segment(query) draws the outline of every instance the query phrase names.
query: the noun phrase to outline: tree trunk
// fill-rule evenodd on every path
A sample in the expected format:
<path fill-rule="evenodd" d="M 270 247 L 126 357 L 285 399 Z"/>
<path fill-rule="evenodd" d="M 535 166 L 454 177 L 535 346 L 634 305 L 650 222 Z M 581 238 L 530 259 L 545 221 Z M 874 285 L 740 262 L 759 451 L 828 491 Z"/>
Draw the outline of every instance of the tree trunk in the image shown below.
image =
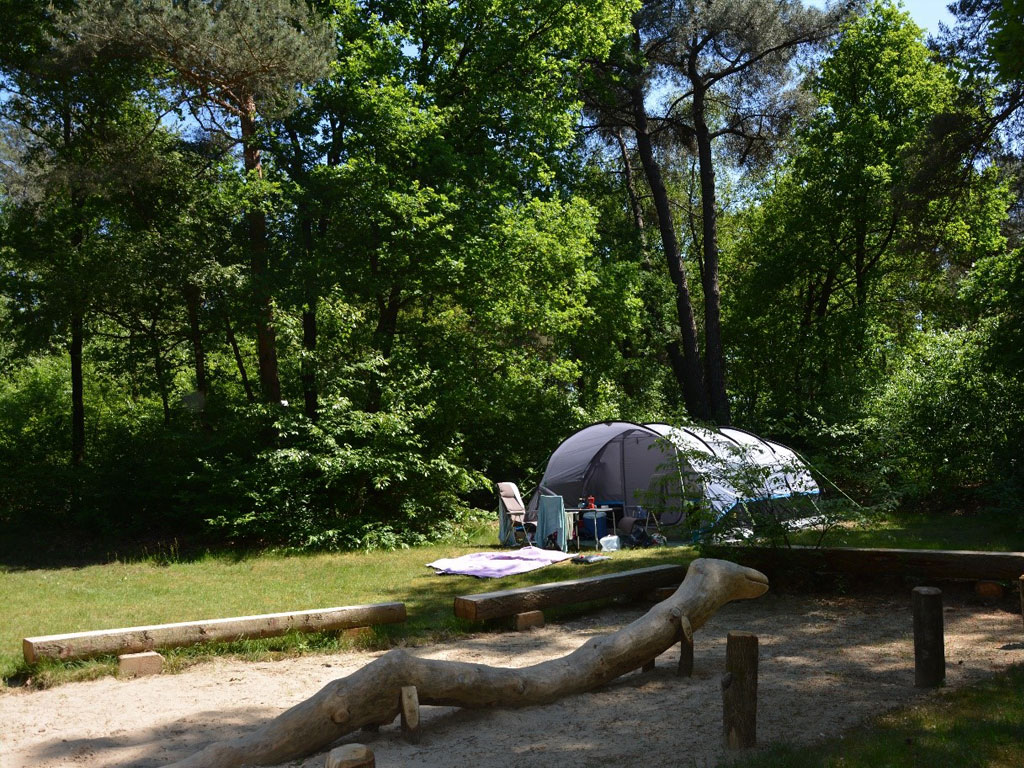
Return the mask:
<path fill-rule="evenodd" d="M 855 295 L 855 312 L 857 337 L 855 341 L 858 351 L 863 351 L 866 343 L 867 310 L 867 225 L 865 217 L 861 217 L 856 224 L 854 254 Z"/>
<path fill-rule="evenodd" d="M 317 323 L 317 309 L 319 298 L 315 290 L 312 286 L 313 280 L 307 276 L 306 301 L 302 314 L 303 343 L 303 355 L 300 367 L 300 375 L 302 384 L 304 401 L 304 413 L 311 421 L 316 422 L 318 418 L 318 393 L 316 383 L 316 354 L 318 330 Z M 303 249 L 308 269 L 312 269 L 313 253 L 313 238 L 312 223 L 303 205 L 300 209 Z"/>
<path fill-rule="evenodd" d="M 397 333 L 399 311 L 401 307 L 401 289 L 393 284 L 387 296 L 377 296 L 378 320 L 374 333 L 376 345 L 384 361 L 388 361 L 392 355 L 395 337 Z M 366 410 L 372 413 L 379 411 L 381 406 L 383 393 L 380 383 L 380 374 L 372 371 L 368 394 Z"/>
<path fill-rule="evenodd" d="M 317 298 L 311 298 L 302 312 L 303 346 L 304 355 L 301 366 L 301 376 L 304 399 L 304 412 L 307 418 L 314 422 L 318 420 L 318 394 L 316 384 L 316 374 L 315 355 L 317 343 Z"/>
<path fill-rule="evenodd" d="M 153 358 L 154 374 L 157 384 L 161 401 L 164 425 L 169 426 L 171 422 L 171 414 L 169 400 L 169 389 L 165 364 L 160 347 L 155 317 L 150 323 L 148 335 L 151 353 Z"/>
<path fill-rule="evenodd" d="M 680 632 L 690 633 L 704 624 L 721 607 L 732 600 L 759 597 L 769 588 L 762 573 L 724 561 L 697 559 L 690 565 L 684 582 L 672 596 L 629 625 L 610 635 L 594 637 L 569 655 L 519 669 L 490 667 L 482 664 L 417 658 L 403 649 L 392 650 L 347 677 L 330 682 L 319 693 L 292 708 L 249 735 L 211 745 L 191 757 L 174 764 L 178 768 L 233 768 L 244 765 L 265 765 L 287 762 L 323 749 L 341 737 L 360 728 L 393 721 L 400 713 L 401 689 L 406 686 L 416 686 L 420 704 L 474 708 L 493 707 L 515 708 L 549 703 L 566 696 L 590 690 L 644 665 L 677 642 Z"/>
<path fill-rule="evenodd" d="M 654 154 L 650 136 L 643 91 L 639 85 L 635 85 L 631 90 L 638 153 L 651 191 L 657 214 L 664 253 L 670 277 L 675 288 L 677 316 L 682 339 L 682 366 L 672 366 L 681 387 L 688 414 L 695 419 L 706 420 L 709 416 L 699 349 L 697 339 L 697 331 L 686 273 L 683 265 L 667 190 Z"/>
<path fill-rule="evenodd" d="M 304 415 L 314 423 L 318 418 L 318 394 L 316 384 L 317 311 L 319 296 L 315 286 L 318 282 L 319 273 L 314 254 L 313 224 L 307 203 L 300 201 L 297 206 L 298 229 L 303 262 L 305 304 L 302 313 L 302 341 L 303 353 L 300 362 L 300 376 L 303 393 Z M 302 144 L 297 131 L 292 127 L 287 128 L 292 151 L 290 176 L 299 185 L 308 184 L 308 178 L 304 168 Z"/>
<path fill-rule="evenodd" d="M 654 347 L 663 346 L 673 374 L 682 389 L 686 377 L 686 366 L 679 342 L 675 340 L 663 344 L 664 317 L 661 304 L 654 292 L 642 290 L 643 304 L 649 320 L 647 343 Z M 615 133 L 621 155 L 634 226 L 637 230 L 642 254 L 641 268 L 646 272 L 654 272 L 654 266 L 651 261 L 643 209 L 636 187 L 636 179 L 628 150 L 620 130 Z M 627 395 L 634 397 L 637 391 L 628 378 L 623 382 Z"/>
<path fill-rule="evenodd" d="M 705 380 L 707 388 L 709 413 L 715 424 L 729 425 L 731 417 L 725 382 L 725 366 L 721 327 L 721 304 L 719 278 L 719 251 L 717 237 L 716 185 L 711 146 L 712 137 L 705 119 L 706 102 L 702 79 L 696 69 L 695 57 L 690 57 L 689 74 L 693 91 L 694 126 L 698 154 L 700 185 L 701 190 L 703 281 L 705 333 Z"/>
<path fill-rule="evenodd" d="M 634 225 L 637 231 L 643 253 L 644 262 L 648 263 L 646 228 L 644 219 L 642 206 L 636 188 L 632 164 L 621 130 L 617 130 L 615 135 L 622 160 L 625 179 Z"/>
<path fill-rule="evenodd" d="M 73 309 L 70 324 L 70 339 L 69 350 L 71 373 L 72 415 L 72 435 L 71 458 L 72 464 L 76 466 L 83 464 L 85 456 L 85 425 L 84 402 L 83 359 L 83 342 L 84 334 L 82 313 L 77 309 Z"/>
<path fill-rule="evenodd" d="M 250 404 L 255 402 L 255 396 L 248 377 L 243 357 L 242 356 L 227 312 L 225 310 L 224 319 L 226 336 L 233 353 L 233 355 L 247 399 Z"/>
<path fill-rule="evenodd" d="M 256 333 L 259 376 L 262 399 L 269 403 L 280 403 L 281 395 L 276 348 L 276 336 L 273 323 L 273 305 L 269 282 L 269 268 L 266 243 L 266 215 L 258 209 L 251 209 L 246 212 L 250 249 L 250 271 L 253 287 L 253 298 L 256 315 Z M 253 173 L 262 179 L 261 152 L 256 144 L 255 107 L 254 98 L 250 96 L 246 102 L 246 110 L 240 117 L 244 164 L 247 174 Z"/>
<path fill-rule="evenodd" d="M 204 406 L 208 393 L 208 385 L 202 334 L 199 317 L 199 311 L 201 300 L 201 292 L 199 286 L 189 281 L 182 290 L 185 303 L 189 329 L 189 336 L 193 352 L 193 361 L 196 390 L 200 395 Z"/>

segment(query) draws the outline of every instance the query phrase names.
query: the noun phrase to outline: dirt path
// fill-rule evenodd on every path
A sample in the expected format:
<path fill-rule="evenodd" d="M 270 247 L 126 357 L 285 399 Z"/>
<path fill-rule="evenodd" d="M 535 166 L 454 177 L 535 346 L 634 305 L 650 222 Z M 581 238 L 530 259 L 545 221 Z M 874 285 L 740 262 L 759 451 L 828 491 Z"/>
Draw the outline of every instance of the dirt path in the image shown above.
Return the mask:
<path fill-rule="evenodd" d="M 909 602 L 886 597 L 804 598 L 769 594 L 758 600 L 728 605 L 696 635 L 695 676 L 687 680 L 674 677 L 677 649 L 660 656 L 655 672 L 630 674 L 601 689 L 548 706 L 512 711 L 423 708 L 424 737 L 416 747 L 403 743 L 396 724 L 348 738 L 372 746 L 379 766 L 517 768 L 638 765 L 714 766 L 721 756 L 719 680 L 723 672 L 726 633 L 731 630 L 755 631 L 761 642 L 758 740 L 810 741 L 926 695 L 913 688 L 913 656 Z M 0 767 L 5 768 L 56 768 L 60 766 L 160 766 L 185 756 L 212 741 L 240 733 L 314 693 L 324 684 L 366 663 L 374 654 L 352 654 L 259 663 L 219 660 L 193 667 L 184 673 L 131 680 L 103 679 L 34 692 L 14 691 L 0 695 Z M 1005 608 L 982 605 L 970 596 L 946 596 L 947 687 L 956 688 L 1024 660 L 1021 617 Z M 610 609 L 585 618 L 524 633 L 480 634 L 449 645 L 417 649 L 424 655 L 517 667 L 569 652 L 594 634 L 612 631 L 642 614 L 640 609 Z M 311 768 L 324 765 L 322 753 L 289 765 Z"/>

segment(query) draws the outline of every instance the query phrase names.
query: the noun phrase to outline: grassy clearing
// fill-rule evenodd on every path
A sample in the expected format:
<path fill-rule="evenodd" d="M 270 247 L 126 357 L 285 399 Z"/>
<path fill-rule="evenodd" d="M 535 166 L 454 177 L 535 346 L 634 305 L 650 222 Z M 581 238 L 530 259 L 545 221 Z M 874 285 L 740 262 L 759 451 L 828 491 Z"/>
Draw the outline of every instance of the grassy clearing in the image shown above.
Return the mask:
<path fill-rule="evenodd" d="M 466 543 L 387 552 L 293 555 L 266 553 L 216 553 L 187 558 L 173 548 L 154 551 L 145 556 L 70 567 L 33 567 L 5 552 L 0 559 L 0 590 L 6 611 L 0 634 L 0 676 L 6 685 L 29 682 L 37 687 L 110 674 L 116 669 L 113 658 L 26 667 L 21 652 L 21 638 L 48 634 L 389 601 L 406 602 L 410 620 L 404 625 L 378 627 L 354 637 L 336 633 L 299 635 L 168 651 L 168 669 L 178 669 L 215 654 L 228 654 L 249 658 L 331 651 L 348 648 L 384 648 L 398 644 L 427 642 L 481 629 L 453 617 L 451 606 L 455 594 L 521 586 L 691 559 L 693 550 L 672 548 L 617 552 L 611 562 L 583 567 L 564 563 L 498 582 L 434 575 L 424 564 L 440 557 L 454 556 L 493 547 L 495 532 L 486 526 Z M 825 542 L 829 546 L 853 546 L 1001 550 L 1024 551 L 1024 538 L 1013 516 L 990 510 L 961 515 L 891 514 L 875 521 L 871 529 L 843 529 L 833 532 Z M 578 613 L 580 609 L 565 609 L 555 614 Z"/>
<path fill-rule="evenodd" d="M 972 687 L 949 693 L 923 705 L 884 716 L 871 725 L 853 730 L 836 739 L 803 747 L 781 745 L 743 758 L 731 764 L 732 768 L 919 768 L 1018 768 L 1024 764 L 1024 667 L 1015 667 L 1006 674 Z"/>
<path fill-rule="evenodd" d="M 28 682 L 39 687 L 113 673 L 116 660 L 104 659 L 27 667 L 21 654 L 21 639 L 29 636 L 390 601 L 405 601 L 409 616 L 407 624 L 378 627 L 352 638 L 336 632 L 196 647 L 168 652 L 168 667 L 173 670 L 214 654 L 231 654 L 252 658 L 357 647 L 378 648 L 437 640 L 481 628 L 453 617 L 452 602 L 455 595 L 547 582 L 692 559 L 693 551 L 674 547 L 617 552 L 609 562 L 585 566 L 564 563 L 498 581 L 435 575 L 424 563 L 491 547 L 496 537 L 489 529 L 468 544 L 435 546 L 389 552 L 361 552 L 309 555 L 257 554 L 209 554 L 187 562 L 162 556 L 142 560 L 62 568 L 11 568 L 0 565 L 0 594 L 4 595 L 5 621 L 0 630 L 0 675 L 8 685 Z"/>

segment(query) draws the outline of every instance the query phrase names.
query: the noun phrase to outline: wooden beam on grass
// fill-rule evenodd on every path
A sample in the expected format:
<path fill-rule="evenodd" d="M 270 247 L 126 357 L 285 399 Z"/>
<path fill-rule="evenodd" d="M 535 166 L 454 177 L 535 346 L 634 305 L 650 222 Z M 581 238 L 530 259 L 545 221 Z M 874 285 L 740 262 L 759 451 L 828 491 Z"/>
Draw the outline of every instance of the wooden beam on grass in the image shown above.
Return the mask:
<path fill-rule="evenodd" d="M 319 632 L 402 622 L 406 621 L 406 610 L 403 602 L 352 606 L 135 627 L 23 638 L 23 654 L 27 663 L 33 664 L 42 659 L 68 660 L 86 658 L 99 655 L 135 653 L 204 643 L 273 637 L 292 632 Z"/>
<path fill-rule="evenodd" d="M 685 565 L 663 565 L 568 581 L 549 583 L 508 590 L 460 596 L 455 597 L 454 610 L 456 617 L 477 621 L 508 616 L 553 607 L 624 595 L 647 592 L 666 585 L 679 584 L 686 575 L 687 569 Z"/>

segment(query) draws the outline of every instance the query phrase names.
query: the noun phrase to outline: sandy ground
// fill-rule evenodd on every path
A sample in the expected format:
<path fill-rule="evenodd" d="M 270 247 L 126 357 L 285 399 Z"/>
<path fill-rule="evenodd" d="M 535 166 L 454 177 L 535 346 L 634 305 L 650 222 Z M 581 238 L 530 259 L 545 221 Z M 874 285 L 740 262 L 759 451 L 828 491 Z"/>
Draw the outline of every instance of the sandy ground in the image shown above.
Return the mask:
<path fill-rule="evenodd" d="M 696 635 L 695 676 L 686 680 L 674 676 L 677 648 L 661 656 L 653 673 L 632 673 L 603 688 L 547 706 L 512 711 L 423 708 L 424 737 L 417 746 L 404 743 L 396 723 L 375 733 L 357 733 L 346 739 L 371 745 L 381 768 L 393 766 L 515 768 L 595 766 L 712 767 L 722 758 L 720 677 L 723 673 L 726 633 L 731 630 L 753 631 L 761 639 L 758 741 L 806 741 L 832 735 L 879 712 L 935 695 L 914 689 L 909 589 L 905 600 L 889 596 L 803 597 L 769 594 L 757 600 L 728 605 Z M 209 742 L 243 733 L 372 659 L 376 654 L 349 654 L 260 663 L 219 660 L 195 666 L 181 674 L 126 680 L 109 678 L 41 691 L 13 690 L 0 695 L 0 767 L 5 768 L 75 766 L 160 766 L 192 753 Z M 971 595 L 946 595 L 947 688 L 957 688 L 1024 660 L 1024 630 L 1011 604 L 985 605 Z M 610 608 L 584 618 L 521 633 L 484 633 L 447 645 L 416 649 L 421 655 L 517 667 L 569 652 L 594 634 L 614 630 L 642 614 L 641 608 Z M 310 768 L 324 765 L 324 753 L 288 765 Z"/>

